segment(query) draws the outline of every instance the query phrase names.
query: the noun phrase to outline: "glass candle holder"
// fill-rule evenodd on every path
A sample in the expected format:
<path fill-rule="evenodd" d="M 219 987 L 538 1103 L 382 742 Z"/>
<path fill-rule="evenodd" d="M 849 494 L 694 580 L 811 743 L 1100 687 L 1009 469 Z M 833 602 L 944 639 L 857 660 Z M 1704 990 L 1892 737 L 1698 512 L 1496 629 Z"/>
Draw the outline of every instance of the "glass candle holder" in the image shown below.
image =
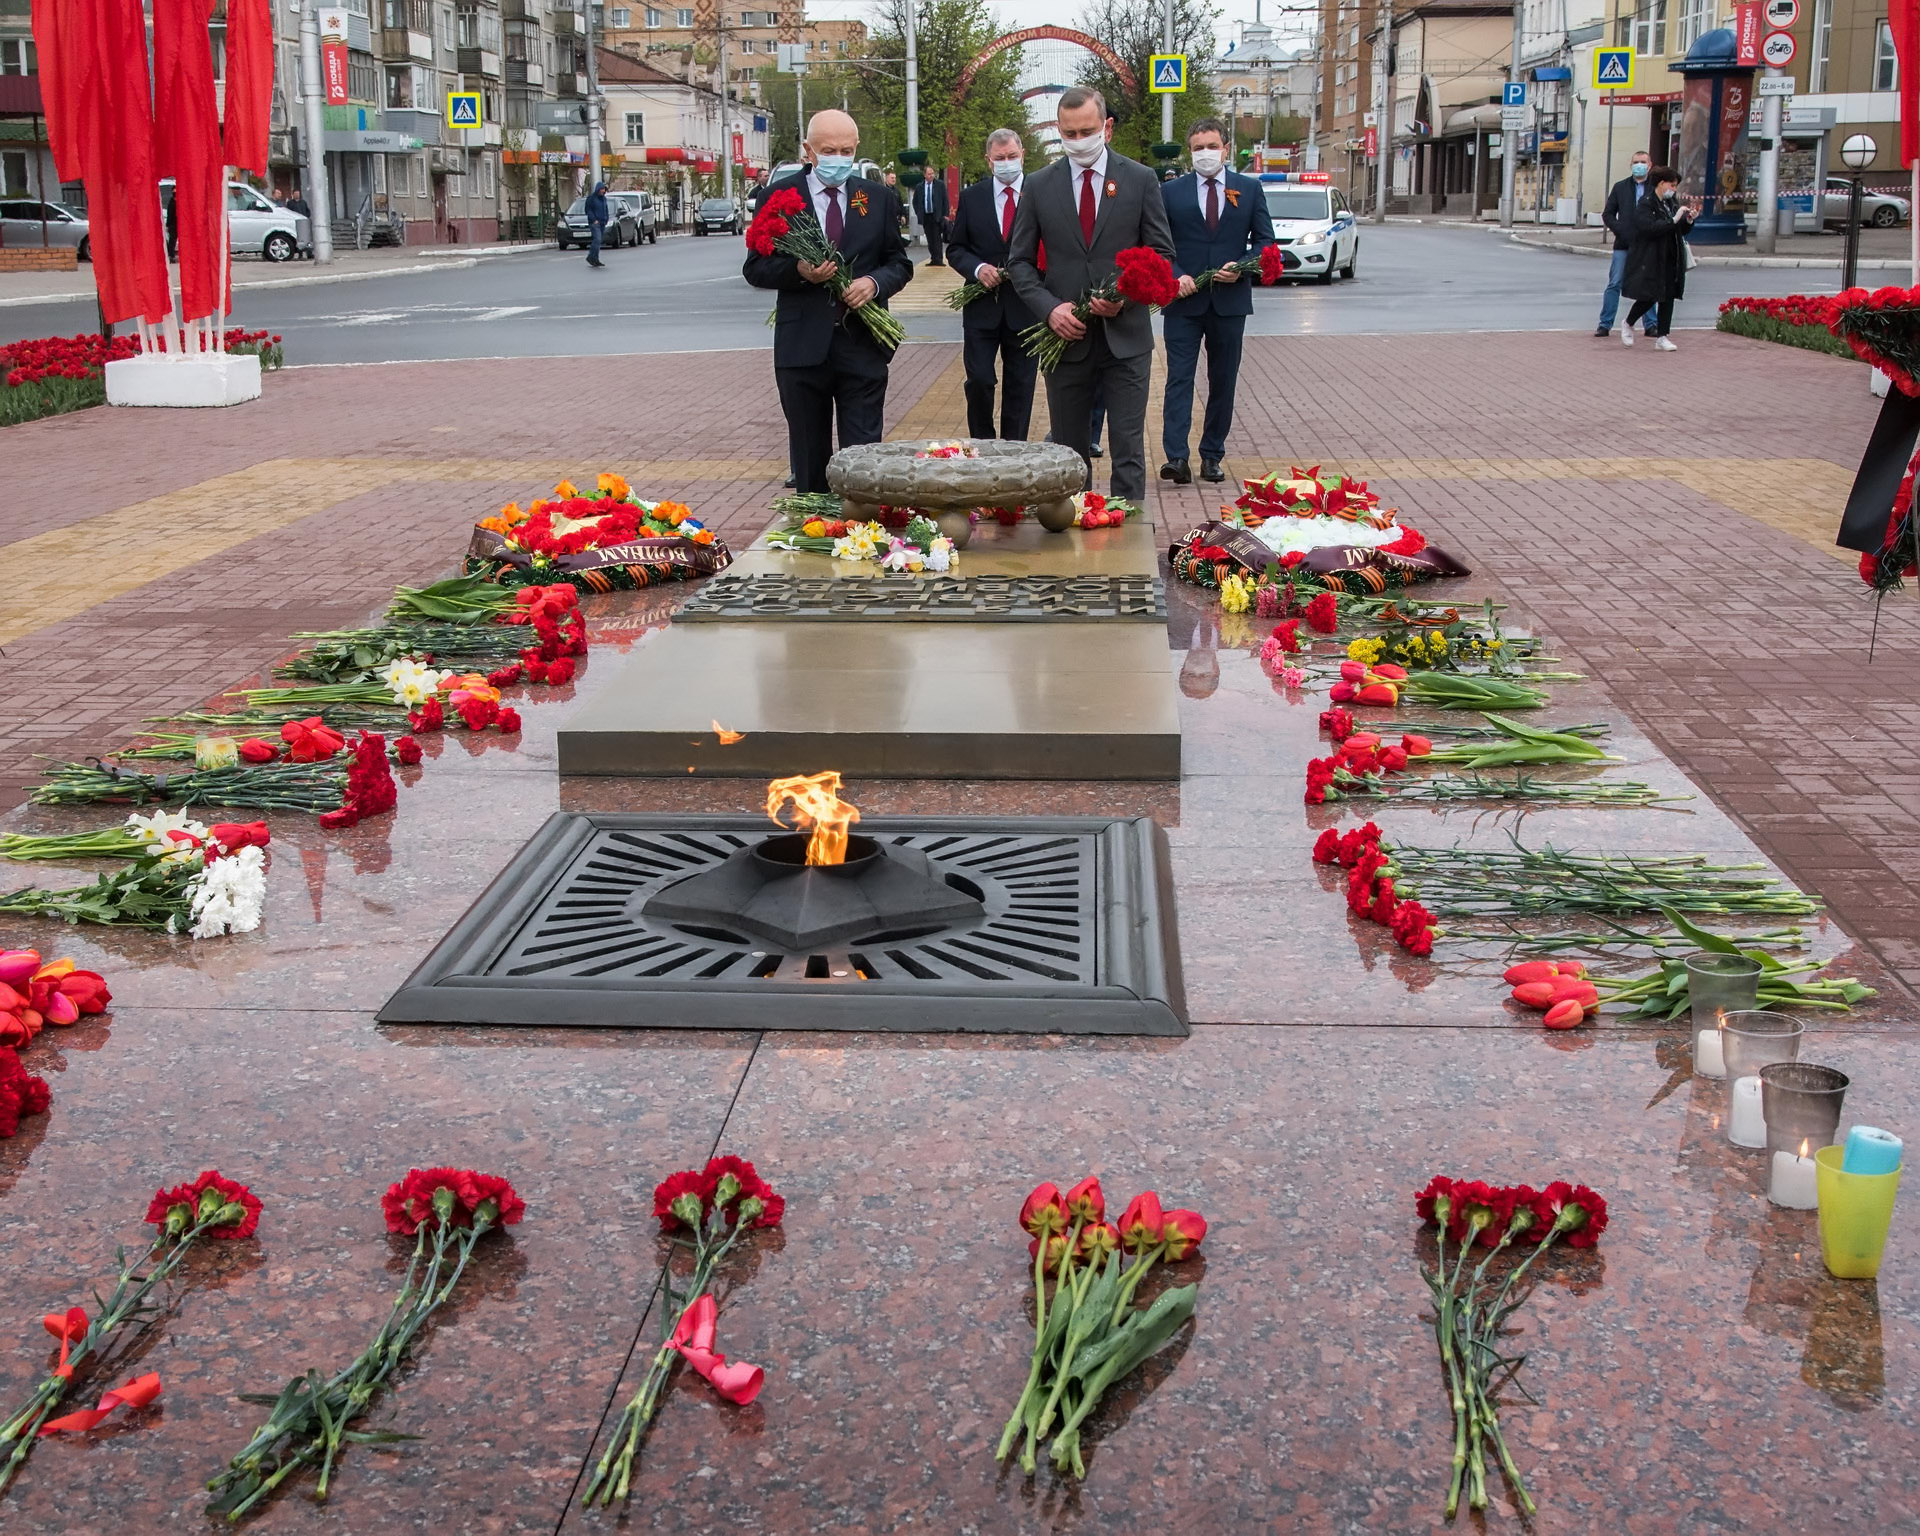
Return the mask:
<path fill-rule="evenodd" d="M 1688 976 L 1692 1026 L 1695 1032 L 1694 1067 L 1697 1074 L 1715 1078 L 1726 1076 L 1719 1028 L 1726 1013 L 1756 1009 L 1761 964 L 1745 956 L 1703 952 L 1688 957 L 1684 962 Z"/>
<path fill-rule="evenodd" d="M 1837 1145 L 1815 1150 L 1820 1237 L 1823 1259 L 1831 1273 L 1840 1278 L 1871 1279 L 1877 1276 L 1900 1180 L 1900 1169 L 1874 1174 L 1848 1173 L 1843 1168 L 1845 1150 Z"/>
<path fill-rule="evenodd" d="M 1818 1201 L 1814 1151 L 1836 1142 L 1848 1077 L 1837 1069 L 1795 1061 L 1770 1064 L 1759 1069 L 1770 1162 L 1769 1200 L 1785 1208 L 1813 1209 Z"/>
<path fill-rule="evenodd" d="M 1759 1076 L 1760 1068 L 1778 1062 L 1796 1061 L 1805 1028 L 1803 1021 L 1766 1010 L 1728 1012 L 1720 1036 L 1728 1082 L 1728 1140 L 1732 1145 L 1757 1149 L 1768 1145 Z"/>

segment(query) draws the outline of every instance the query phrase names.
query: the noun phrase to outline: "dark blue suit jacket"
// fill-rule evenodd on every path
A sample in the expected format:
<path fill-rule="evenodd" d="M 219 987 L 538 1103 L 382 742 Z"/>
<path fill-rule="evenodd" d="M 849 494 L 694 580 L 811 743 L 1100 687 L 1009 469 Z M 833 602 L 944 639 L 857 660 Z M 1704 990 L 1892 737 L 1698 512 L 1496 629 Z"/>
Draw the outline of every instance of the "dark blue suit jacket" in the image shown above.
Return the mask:
<path fill-rule="evenodd" d="M 961 189 L 949 237 L 948 262 L 963 280 L 971 283 L 975 269 L 982 263 L 1005 269 L 1009 255 L 1009 242 L 1002 238 L 1000 218 L 1001 188 L 991 175 Z M 1040 320 L 1006 279 L 996 287 L 961 310 L 964 331 L 997 330 L 1003 323 L 1021 330 Z"/>
<path fill-rule="evenodd" d="M 1224 171 L 1222 186 L 1236 196 L 1222 199 L 1218 229 L 1209 231 L 1200 203 L 1199 178 L 1193 172 L 1162 184 L 1161 188 L 1175 247 L 1174 275 L 1189 276 L 1255 255 L 1275 237 L 1261 182 L 1233 171 Z M 1249 275 L 1234 283 L 1211 285 L 1167 307 L 1167 314 L 1196 315 L 1207 313 L 1250 316 L 1257 277 Z"/>

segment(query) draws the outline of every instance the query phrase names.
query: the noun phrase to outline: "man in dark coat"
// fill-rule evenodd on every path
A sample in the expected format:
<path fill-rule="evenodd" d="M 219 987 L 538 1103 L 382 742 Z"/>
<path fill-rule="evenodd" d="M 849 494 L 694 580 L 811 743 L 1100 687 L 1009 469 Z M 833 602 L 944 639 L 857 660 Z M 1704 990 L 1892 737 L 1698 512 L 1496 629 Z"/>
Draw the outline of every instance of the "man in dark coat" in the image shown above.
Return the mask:
<path fill-rule="evenodd" d="M 928 169 L 913 194 L 913 209 L 921 224 L 928 246 L 930 267 L 944 266 L 943 256 L 948 210 L 948 196 L 944 177 Z"/>
<path fill-rule="evenodd" d="M 1651 191 L 1647 177 L 1652 165 L 1648 150 L 1638 150 L 1632 155 L 1630 175 L 1613 185 L 1605 201 L 1603 212 L 1603 226 L 1615 236 L 1607 282 L 1595 337 L 1610 335 L 1617 314 L 1622 280 L 1633 235 L 1633 217 L 1639 203 Z"/>
<path fill-rule="evenodd" d="M 1168 367 L 1163 408 L 1163 445 L 1166 457 L 1159 476 L 1176 484 L 1190 484 L 1189 449 L 1194 381 L 1202 343 L 1207 352 L 1209 396 L 1200 440 L 1201 480 L 1224 481 L 1222 461 L 1232 421 L 1245 324 L 1252 311 L 1257 276 L 1224 274 L 1196 292 L 1193 279 L 1200 273 L 1257 255 L 1275 239 L 1262 184 L 1225 167 L 1228 130 L 1218 119 L 1204 118 L 1190 128 L 1187 140 L 1195 171 L 1162 184 L 1161 189 L 1176 252 L 1174 267 L 1182 297 L 1162 313 Z"/>
<path fill-rule="evenodd" d="M 600 255 L 607 225 L 610 218 L 610 209 L 604 182 L 597 182 L 585 200 L 584 212 L 589 224 L 590 236 L 587 263 L 590 267 L 599 268 L 604 267 Z"/>
<path fill-rule="evenodd" d="M 1158 179 L 1145 165 L 1110 152 L 1112 122 L 1099 92 L 1076 87 L 1062 94 L 1056 116 L 1065 156 L 1028 178 L 1012 235 L 1008 271 L 1017 293 L 1069 346 L 1063 361 L 1046 377 L 1053 439 L 1074 449 L 1090 462 L 1092 409 L 1096 388 L 1103 388 L 1108 415 L 1112 496 L 1140 502 L 1147 492 L 1144 434 L 1153 341 L 1150 311 L 1144 306 L 1097 300 L 1084 323 L 1072 310 L 1079 296 L 1115 277 L 1119 251 L 1146 245 L 1171 262 L 1174 254 Z M 1042 247 L 1047 255 L 1044 273 L 1038 263 Z"/>
<path fill-rule="evenodd" d="M 950 251 L 953 266 L 962 281 L 981 283 L 989 290 L 963 308 L 963 351 L 969 436 L 977 438 L 995 438 L 996 358 L 1004 381 L 998 437 L 1023 441 L 1028 434 L 1038 363 L 1019 343 L 1019 333 L 1039 320 L 1005 277 L 1010 239 L 1024 185 L 1024 143 L 1018 131 L 1002 127 L 988 137 L 986 151 L 990 175 L 961 190 L 953 223 Z"/>
<path fill-rule="evenodd" d="M 1633 238 L 1621 284 L 1623 295 L 1634 301 L 1621 332 L 1622 342 L 1632 346 L 1634 326 L 1649 313 L 1654 317 L 1648 333 L 1656 350 L 1677 351 L 1669 336 L 1676 301 L 1683 296 L 1688 257 L 1686 234 L 1695 212 L 1680 205 L 1678 198 L 1680 172 L 1664 166 L 1651 169 L 1648 178 L 1654 190 L 1640 201 L 1633 218 Z"/>
<path fill-rule="evenodd" d="M 803 196 L 840 260 L 812 265 L 782 253 L 746 256 L 742 274 L 751 285 L 777 291 L 774 346 L 776 384 L 787 423 L 795 489 L 802 492 L 828 492 L 825 470 L 834 448 L 835 417 L 840 447 L 880 441 L 891 353 L 848 310 L 886 301 L 911 281 L 913 265 L 900 235 L 898 198 L 881 182 L 851 174 L 860 135 L 852 117 L 832 109 L 812 115 L 802 150 L 808 169 L 770 185 L 768 196 L 789 187 Z M 843 261 L 852 279 L 843 303 L 827 284 Z"/>

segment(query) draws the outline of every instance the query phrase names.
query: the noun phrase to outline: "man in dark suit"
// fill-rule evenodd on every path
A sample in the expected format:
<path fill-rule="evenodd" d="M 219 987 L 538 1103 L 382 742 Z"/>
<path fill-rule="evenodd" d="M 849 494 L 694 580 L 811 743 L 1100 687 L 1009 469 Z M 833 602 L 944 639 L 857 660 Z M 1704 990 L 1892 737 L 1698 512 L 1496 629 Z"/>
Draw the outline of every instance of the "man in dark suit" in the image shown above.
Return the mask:
<path fill-rule="evenodd" d="M 1028 433 L 1038 362 L 1021 347 L 1018 333 L 1039 320 L 1005 278 L 1010 239 L 1024 185 L 1024 143 L 1018 131 L 1001 127 L 988 137 L 986 151 L 990 175 L 961 190 L 953 223 L 950 250 L 953 267 L 963 281 L 982 283 L 989 291 L 963 308 L 963 352 L 969 436 L 993 439 L 997 357 L 1004 385 L 998 437 L 1024 441 Z"/>
<path fill-rule="evenodd" d="M 1163 407 L 1163 445 L 1166 457 L 1159 477 L 1183 485 L 1191 482 L 1189 443 L 1195 374 L 1202 344 L 1207 353 L 1209 395 L 1200 439 L 1201 479 L 1214 483 L 1225 479 L 1221 465 L 1232 420 L 1245 323 L 1253 308 L 1255 277 L 1224 273 L 1196 292 L 1193 279 L 1200 273 L 1256 255 L 1275 238 L 1263 188 L 1257 180 L 1226 168 L 1227 129 L 1218 119 L 1205 118 L 1192 125 L 1186 140 L 1195 171 L 1162 184 L 1161 188 L 1176 251 L 1174 266 L 1182 297 L 1162 313 L 1168 368 Z"/>
<path fill-rule="evenodd" d="M 1652 163 L 1649 152 L 1641 150 L 1632 154 L 1630 176 L 1614 184 L 1604 204 L 1603 224 L 1615 237 L 1602 308 L 1594 336 L 1603 338 L 1611 333 L 1616 316 L 1639 202 L 1652 191 L 1647 178 Z M 1646 335 L 1651 337 L 1656 333 L 1648 328 Z"/>
<path fill-rule="evenodd" d="M 1072 447 L 1090 462 L 1092 405 L 1097 387 L 1103 389 L 1108 416 L 1112 496 L 1143 501 L 1147 490 L 1144 433 L 1153 340 L 1150 311 L 1143 306 L 1098 300 L 1085 323 L 1072 312 L 1075 300 L 1115 276 L 1120 250 L 1147 245 L 1171 262 L 1174 253 L 1158 179 L 1145 165 L 1110 152 L 1112 122 L 1100 93 L 1076 87 L 1061 95 L 1056 118 L 1066 156 L 1028 178 L 1012 236 L 1007 272 L 1019 296 L 1070 346 L 1063 360 L 1046 378 L 1054 441 Z M 1046 271 L 1037 263 L 1044 246 Z"/>
<path fill-rule="evenodd" d="M 789 187 L 802 195 L 840 259 L 814 265 L 782 253 L 747 256 L 742 272 L 749 284 L 777 291 L 774 349 L 776 383 L 787 424 L 795 488 L 802 492 L 827 492 L 825 467 L 833 451 L 835 416 L 840 447 L 880 441 L 891 353 L 849 311 L 871 303 L 884 304 L 912 278 L 913 265 L 900 235 L 898 199 L 882 182 L 852 175 L 859 133 L 851 116 L 831 109 L 813 115 L 801 148 L 808 170 L 771 185 L 768 195 Z M 853 279 L 842 302 L 828 284 L 842 263 Z"/>
<path fill-rule="evenodd" d="M 921 224 L 929 249 L 928 267 L 944 266 L 943 256 L 948 210 L 948 196 L 944 177 L 928 169 L 913 195 L 913 208 Z"/>

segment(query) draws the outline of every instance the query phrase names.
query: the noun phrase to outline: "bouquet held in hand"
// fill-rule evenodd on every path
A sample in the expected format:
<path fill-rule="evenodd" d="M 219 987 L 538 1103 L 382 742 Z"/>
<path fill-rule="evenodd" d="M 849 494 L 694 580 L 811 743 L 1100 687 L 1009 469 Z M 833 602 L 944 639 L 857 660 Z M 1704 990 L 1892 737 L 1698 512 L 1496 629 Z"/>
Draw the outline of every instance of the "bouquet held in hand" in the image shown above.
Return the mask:
<path fill-rule="evenodd" d="M 801 192 L 789 187 L 777 190 L 768 197 L 748 227 L 745 239 L 750 252 L 764 257 L 783 253 L 811 266 L 834 265 L 834 271 L 824 284 L 842 304 L 852 282 L 845 256 L 827 241 L 825 233 Z M 877 293 L 873 300 L 849 311 L 866 325 L 875 340 L 890 351 L 898 348 L 906 337 L 902 324 L 880 303 Z"/>
<path fill-rule="evenodd" d="M 1121 250 L 1116 257 L 1116 273 L 1104 283 L 1082 294 L 1072 305 L 1073 316 L 1085 323 L 1092 314 L 1092 304 L 1097 301 L 1143 304 L 1152 307 L 1164 307 L 1179 298 L 1178 287 L 1169 262 L 1151 247 L 1141 246 Z M 1040 371 L 1052 373 L 1075 343 L 1059 335 L 1045 319 L 1019 333 L 1023 348 L 1038 360 Z"/>

